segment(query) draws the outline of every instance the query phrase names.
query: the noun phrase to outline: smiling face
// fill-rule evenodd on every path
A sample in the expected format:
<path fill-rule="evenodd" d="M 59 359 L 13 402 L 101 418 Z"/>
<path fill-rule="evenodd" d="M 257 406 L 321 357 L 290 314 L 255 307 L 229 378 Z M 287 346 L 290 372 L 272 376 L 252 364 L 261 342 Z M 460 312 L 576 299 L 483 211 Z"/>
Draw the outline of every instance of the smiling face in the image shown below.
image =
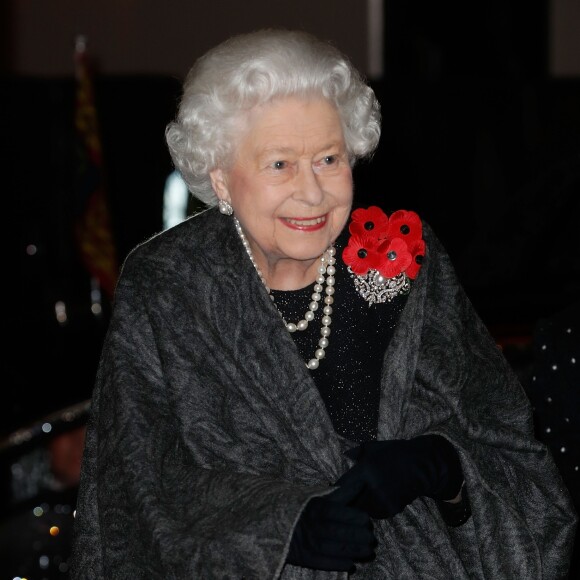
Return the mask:
<path fill-rule="evenodd" d="M 250 113 L 246 130 L 240 140 L 232 166 L 227 170 L 217 169 L 209 173 L 218 198 L 230 202 L 248 240 L 255 259 L 270 286 L 279 289 L 299 288 L 313 281 L 316 276 L 319 258 L 324 251 L 338 236 L 348 219 L 353 197 L 352 176 L 339 116 L 334 106 L 325 99 L 303 99 L 290 97 L 257 107 Z"/>

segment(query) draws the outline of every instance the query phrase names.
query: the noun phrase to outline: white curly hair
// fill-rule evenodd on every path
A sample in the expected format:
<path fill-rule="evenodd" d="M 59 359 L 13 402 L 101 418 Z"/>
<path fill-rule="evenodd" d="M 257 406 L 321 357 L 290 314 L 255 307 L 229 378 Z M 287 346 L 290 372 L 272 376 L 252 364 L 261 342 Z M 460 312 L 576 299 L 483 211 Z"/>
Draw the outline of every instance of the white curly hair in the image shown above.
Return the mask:
<path fill-rule="evenodd" d="M 267 29 L 232 37 L 214 48 L 198 59 L 186 77 L 176 119 L 167 125 L 165 135 L 173 163 L 182 176 L 193 196 L 208 206 L 214 206 L 218 200 L 212 188 L 209 173 L 215 168 L 227 168 L 233 159 L 244 118 L 252 108 L 281 97 L 297 96 L 306 98 L 322 96 L 334 104 L 339 114 L 351 167 L 359 159 L 371 156 L 378 144 L 380 136 L 380 106 L 373 91 L 346 56 L 331 44 L 303 31 Z"/>

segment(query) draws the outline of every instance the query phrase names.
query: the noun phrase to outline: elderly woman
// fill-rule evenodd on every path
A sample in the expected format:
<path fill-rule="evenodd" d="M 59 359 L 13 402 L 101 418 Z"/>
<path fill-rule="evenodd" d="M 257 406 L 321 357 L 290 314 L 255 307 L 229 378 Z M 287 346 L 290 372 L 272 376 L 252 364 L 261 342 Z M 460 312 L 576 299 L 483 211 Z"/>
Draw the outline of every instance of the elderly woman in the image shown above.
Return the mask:
<path fill-rule="evenodd" d="M 172 157 L 193 194 L 208 205 L 208 209 L 140 245 L 126 259 L 116 291 L 115 305 L 101 360 L 88 429 L 76 518 L 73 578 L 198 578 L 202 579 L 345 578 L 355 570 L 357 577 L 378 579 L 561 578 L 566 574 L 576 521 L 571 502 L 547 448 L 534 439 L 529 402 L 515 376 L 462 291 L 446 253 L 427 224 L 409 210 L 386 211 L 378 205 L 353 211 L 352 169 L 357 160 L 371 155 L 380 137 L 380 112 L 373 92 L 338 49 L 301 32 L 267 30 L 231 38 L 199 59 L 186 79 L 177 118 L 165 133 Z"/>

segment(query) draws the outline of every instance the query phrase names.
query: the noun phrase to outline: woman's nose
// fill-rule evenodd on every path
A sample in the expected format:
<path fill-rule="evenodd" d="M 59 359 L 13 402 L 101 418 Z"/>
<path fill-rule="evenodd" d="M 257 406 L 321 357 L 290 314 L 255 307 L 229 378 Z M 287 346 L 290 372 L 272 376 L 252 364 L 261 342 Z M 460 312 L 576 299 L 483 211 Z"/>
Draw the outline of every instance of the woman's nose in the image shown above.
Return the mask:
<path fill-rule="evenodd" d="M 307 166 L 301 166 L 296 177 L 296 187 L 294 195 L 294 198 L 309 205 L 319 205 L 321 202 L 324 196 L 323 190 L 318 176 L 310 164 Z"/>

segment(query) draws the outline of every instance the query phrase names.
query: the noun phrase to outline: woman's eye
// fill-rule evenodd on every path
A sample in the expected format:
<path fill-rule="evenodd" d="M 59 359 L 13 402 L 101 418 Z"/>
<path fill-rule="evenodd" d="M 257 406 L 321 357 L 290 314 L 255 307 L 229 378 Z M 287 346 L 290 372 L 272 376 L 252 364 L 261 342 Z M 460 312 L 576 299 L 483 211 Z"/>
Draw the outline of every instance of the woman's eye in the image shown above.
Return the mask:
<path fill-rule="evenodd" d="M 272 168 L 277 170 L 281 170 L 285 168 L 286 168 L 287 165 L 285 161 L 274 161 L 276 162 L 272 163 Z"/>
<path fill-rule="evenodd" d="M 316 169 L 320 171 L 326 169 L 333 169 L 337 167 L 339 159 L 339 155 L 333 154 L 335 155 L 328 155 L 321 158 L 315 165 Z"/>

